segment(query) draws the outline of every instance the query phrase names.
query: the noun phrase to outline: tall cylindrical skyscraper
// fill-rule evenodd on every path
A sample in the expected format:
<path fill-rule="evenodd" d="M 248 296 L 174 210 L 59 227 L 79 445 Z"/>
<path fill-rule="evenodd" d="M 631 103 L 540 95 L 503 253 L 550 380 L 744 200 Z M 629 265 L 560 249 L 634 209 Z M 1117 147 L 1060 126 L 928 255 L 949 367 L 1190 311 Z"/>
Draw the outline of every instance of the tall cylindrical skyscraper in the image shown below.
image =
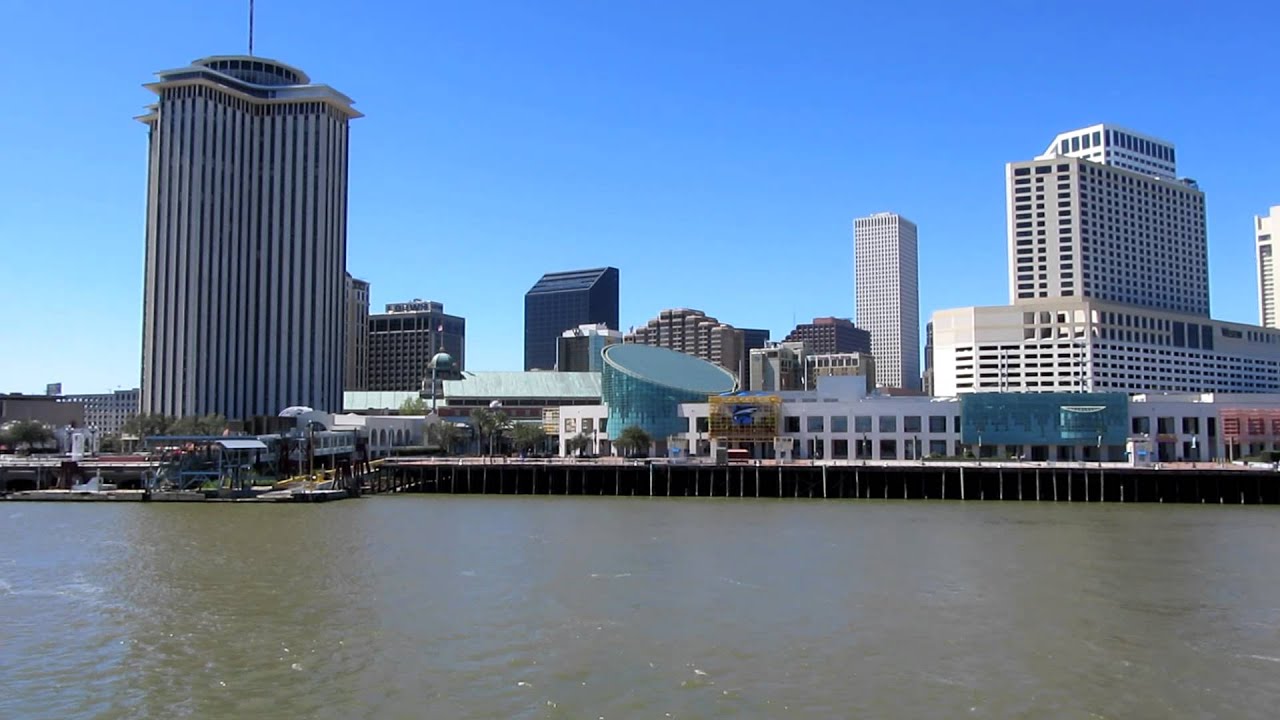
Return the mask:
<path fill-rule="evenodd" d="M 360 116 L 349 98 L 327 86 L 312 84 L 306 74 L 285 64 L 253 56 L 219 56 L 198 60 L 187 67 L 158 73 L 159 81 L 147 85 L 159 98 L 140 119 L 150 130 L 146 237 L 141 412 L 181 416 L 221 413 L 232 419 L 274 414 L 293 404 L 340 411 L 343 386 L 345 337 L 345 281 L 349 120 Z"/>

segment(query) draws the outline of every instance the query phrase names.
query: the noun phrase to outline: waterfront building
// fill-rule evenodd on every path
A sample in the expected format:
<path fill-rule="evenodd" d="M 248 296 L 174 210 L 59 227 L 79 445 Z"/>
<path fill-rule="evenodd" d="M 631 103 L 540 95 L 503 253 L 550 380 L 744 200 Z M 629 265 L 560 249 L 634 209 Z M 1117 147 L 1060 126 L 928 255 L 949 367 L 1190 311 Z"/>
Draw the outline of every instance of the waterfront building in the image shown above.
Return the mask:
<path fill-rule="evenodd" d="M 1134 464 L 1238 460 L 1280 450 L 1280 394 L 1141 394 L 1130 396 L 1120 393 L 975 393 L 952 397 L 896 396 L 868 393 L 862 377 L 821 377 L 816 390 L 796 392 L 709 394 L 700 400 L 680 402 L 655 426 L 666 435 L 653 434 L 657 453 L 708 459 L 720 448 L 746 449 L 752 458 L 803 459 L 889 463 L 952 457 L 1060 462 L 1129 462 Z M 631 399 L 624 394 L 613 397 L 617 404 L 583 405 L 560 408 L 561 428 L 606 425 L 613 429 L 615 416 L 628 416 Z M 568 455 L 566 444 L 572 433 L 560 431 L 560 454 Z M 591 451 L 608 454 L 609 446 L 599 441 Z"/>
<path fill-rule="evenodd" d="M 610 328 L 619 328 L 619 272 L 617 268 L 606 267 L 594 269 L 551 273 L 542 276 L 525 295 L 525 323 L 524 370 L 554 370 L 556 361 L 557 341 L 563 332 L 584 324 L 602 324 Z"/>
<path fill-rule="evenodd" d="M 540 421 L 563 406 L 599 404 L 601 396 L 601 374 L 597 372 L 513 372 L 495 371 L 473 372 L 460 372 L 455 379 L 442 380 L 440 398 L 436 412 L 440 417 L 465 422 L 474 410 L 482 408 L 500 409 L 512 419 L 522 421 Z M 396 414 L 406 400 L 421 398 L 421 391 L 384 391 L 348 392 L 343 395 L 345 412 L 359 414 Z M 551 435 L 556 428 L 550 427 L 547 432 Z"/>
<path fill-rule="evenodd" d="M 371 315 L 369 319 L 369 389 L 375 391 L 410 391 L 422 389 L 429 375 L 429 363 L 438 353 L 447 352 L 452 358 L 452 370 L 465 370 L 465 346 L 466 324 L 465 318 L 444 313 L 444 303 L 415 299 L 410 302 L 386 304 L 384 313 Z"/>
<path fill-rule="evenodd" d="M 789 342 L 805 342 L 809 352 L 816 354 L 851 353 L 871 354 L 871 337 L 869 331 L 858 327 L 849 318 L 819 317 L 810 322 L 797 325 L 787 336 L 784 341 Z"/>
<path fill-rule="evenodd" d="M 1003 306 L 959 308 L 934 312 L 934 388 L 937 395 L 977 392 L 1114 391 L 1132 393 L 1163 392 L 1224 392 L 1239 393 L 1280 392 L 1280 330 L 1213 320 L 1204 317 L 1083 298 L 1048 298 Z"/>
<path fill-rule="evenodd" d="M 274 414 L 291 405 L 331 410 L 341 403 L 345 356 L 345 281 L 349 120 L 360 117 L 349 98 L 326 85 L 312 83 L 303 71 L 276 61 L 251 56 L 217 56 L 200 59 L 185 67 L 159 72 L 157 81 L 146 85 L 158 98 L 139 119 L 149 128 L 141 403 L 141 412 L 183 417 L 216 413 L 238 419 Z"/>
<path fill-rule="evenodd" d="M 80 404 L 83 408 L 83 426 L 108 435 L 118 435 L 129 418 L 139 413 L 139 403 L 140 389 L 135 388 L 97 394 L 62 395 L 57 398 L 58 402 Z"/>
<path fill-rule="evenodd" d="M 620 331 L 609 328 L 602 324 L 584 324 L 564 332 L 557 340 L 557 353 L 556 370 L 562 372 L 601 372 L 603 363 L 601 353 L 605 346 L 622 342 L 623 336 Z"/>
<path fill-rule="evenodd" d="M 369 282 L 352 277 L 348 272 L 346 278 L 346 355 L 344 381 L 344 391 L 364 390 L 368 389 L 369 375 Z"/>
<path fill-rule="evenodd" d="M 854 220 L 856 325 L 870 332 L 871 354 L 876 357 L 878 382 L 889 387 L 918 388 L 920 376 L 919 307 L 917 246 L 917 226 L 896 213 L 878 213 Z"/>
<path fill-rule="evenodd" d="M 609 442 L 615 442 L 626 427 L 637 426 L 661 445 L 670 434 L 681 432 L 686 423 L 681 422 L 678 410 L 679 403 L 703 401 L 710 394 L 729 393 L 737 388 L 736 376 L 730 371 L 718 365 L 685 353 L 654 346 L 626 343 L 608 346 L 603 350 L 604 367 L 601 377 L 601 400 L 609 409 L 604 426 L 597 425 L 598 430 L 606 432 Z M 568 426 L 561 435 L 569 433 Z"/>
<path fill-rule="evenodd" d="M 1276 277 L 1273 237 L 1280 231 L 1280 206 L 1272 206 L 1267 216 L 1255 216 L 1255 238 L 1258 278 L 1258 284 L 1260 315 L 1259 325 L 1270 328 L 1280 328 L 1280 312 L 1277 308 Z"/>
<path fill-rule="evenodd" d="M 1099 125 L 1059 135 L 1045 152 L 1033 160 L 1009 163 L 1006 169 L 1010 300 L 1081 297 L 1207 317 L 1210 310 L 1204 194 L 1193 180 L 1177 178 L 1173 145 L 1111 125 Z"/>
<path fill-rule="evenodd" d="M 734 373 L 740 378 L 747 373 L 745 366 L 747 358 L 744 352 L 745 339 L 743 331 L 720 321 L 699 310 L 685 308 L 665 309 L 644 326 L 632 329 L 624 338 L 624 342 L 663 348 L 690 355 L 718 365 Z"/>

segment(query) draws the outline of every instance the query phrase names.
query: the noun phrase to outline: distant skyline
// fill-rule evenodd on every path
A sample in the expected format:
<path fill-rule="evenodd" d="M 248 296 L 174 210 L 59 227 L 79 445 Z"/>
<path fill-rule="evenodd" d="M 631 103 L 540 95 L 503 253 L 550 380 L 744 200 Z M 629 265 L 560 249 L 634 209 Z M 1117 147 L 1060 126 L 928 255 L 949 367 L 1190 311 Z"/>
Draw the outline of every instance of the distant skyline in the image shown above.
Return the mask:
<path fill-rule="evenodd" d="M 255 53 L 297 66 L 350 96 L 365 116 L 351 131 L 349 271 L 370 282 L 373 307 L 417 297 L 439 300 L 468 321 L 468 367 L 511 371 L 522 366 L 523 293 L 545 272 L 612 265 L 622 270 L 619 329 L 641 324 L 668 306 L 697 308 L 735 326 L 769 328 L 775 338 L 815 316 L 854 317 L 852 218 L 891 210 L 919 225 L 920 326 L 936 309 L 1007 302 L 1004 163 L 1034 158 L 1060 132 L 1099 122 L 1116 123 L 1175 143 L 1180 173 L 1196 179 L 1206 194 L 1212 313 L 1217 320 L 1259 322 L 1253 220 L 1280 201 L 1272 117 L 1270 31 L 1253 4 L 1216 3 L 1209 11 L 1090 3 L 962 7 L 941 3 L 855 7 L 826 2 L 787 8 L 759 3 L 633 4 L 492 2 L 473 7 L 439 3 L 268 2 L 257 3 Z M 0 84 L 15 111 L 1 119 L 0 252 L 6 271 L 0 284 L 0 391 L 42 392 L 47 382 L 62 382 L 67 393 L 103 392 L 140 383 L 147 130 L 133 120 L 153 97 L 141 85 L 198 57 L 246 50 L 245 4 L 190 5 L 144 0 L 130 4 L 24 3 L 8 9 L 10 70 Z M 1063 45 L 1065 22 L 1088 34 Z"/>

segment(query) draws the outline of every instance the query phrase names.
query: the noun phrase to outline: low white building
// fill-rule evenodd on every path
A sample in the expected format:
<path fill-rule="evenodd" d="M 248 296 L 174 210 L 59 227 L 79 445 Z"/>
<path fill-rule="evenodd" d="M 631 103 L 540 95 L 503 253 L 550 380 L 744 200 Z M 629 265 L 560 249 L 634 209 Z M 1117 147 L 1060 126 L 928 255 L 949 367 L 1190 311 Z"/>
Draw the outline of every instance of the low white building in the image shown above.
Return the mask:
<path fill-rule="evenodd" d="M 944 310 L 933 313 L 934 393 L 940 396 L 972 392 L 1076 392 L 1265 393 L 1280 392 L 1280 330 L 1215 320 L 1205 317 L 1082 298 L 1027 299 L 1010 306 L 970 307 Z"/>
<path fill-rule="evenodd" d="M 1280 394 L 1141 394 L 1129 396 L 1119 393 L 976 393 L 947 397 L 868 395 L 862 377 L 827 377 L 811 392 L 749 393 L 676 405 L 675 412 L 688 429 L 665 438 L 654 438 L 654 453 L 663 456 L 713 457 L 718 446 L 749 449 L 753 458 L 895 461 L 943 457 L 1017 458 L 1040 461 L 1127 461 L 1134 447 L 1144 448 L 1153 462 L 1183 462 L 1238 459 L 1280 450 Z M 582 433 L 588 440 L 587 454 L 612 455 L 609 437 L 622 431 L 608 426 L 608 405 L 560 407 L 560 453 L 568 456 L 568 440 Z M 772 417 L 767 431 L 750 441 L 719 438 L 724 428 L 713 417 L 726 403 L 749 412 L 753 403 L 766 401 Z"/>

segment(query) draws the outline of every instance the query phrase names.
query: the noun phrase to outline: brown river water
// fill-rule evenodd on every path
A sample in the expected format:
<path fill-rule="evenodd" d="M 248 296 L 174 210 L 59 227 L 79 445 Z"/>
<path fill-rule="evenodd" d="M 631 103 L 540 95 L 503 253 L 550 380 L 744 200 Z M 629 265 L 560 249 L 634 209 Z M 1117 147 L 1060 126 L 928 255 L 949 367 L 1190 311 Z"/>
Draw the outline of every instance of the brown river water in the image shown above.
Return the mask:
<path fill-rule="evenodd" d="M 315 506 L 0 503 L 0 718 L 915 718 L 1272 718 L 1280 714 L 1280 513 L 1272 507 L 1003 503 L 416 496 L 370 498 Z"/>

